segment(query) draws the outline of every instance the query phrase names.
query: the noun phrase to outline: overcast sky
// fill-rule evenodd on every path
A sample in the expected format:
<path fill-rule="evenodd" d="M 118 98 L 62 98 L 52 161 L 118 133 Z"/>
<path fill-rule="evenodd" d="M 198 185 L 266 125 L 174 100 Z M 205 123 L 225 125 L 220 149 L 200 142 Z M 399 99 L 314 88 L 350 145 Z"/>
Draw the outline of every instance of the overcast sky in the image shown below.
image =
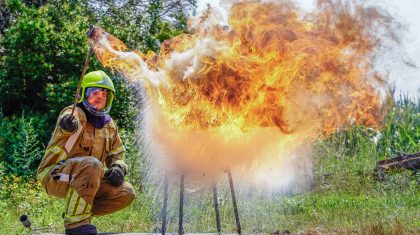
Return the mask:
<path fill-rule="evenodd" d="M 397 1 L 389 0 L 377 0 L 372 2 L 378 3 L 388 10 L 391 15 L 400 20 L 400 22 L 408 26 L 408 31 L 403 44 L 407 54 L 407 58 L 410 58 L 410 61 L 415 64 L 418 68 L 399 65 L 391 68 L 390 75 L 390 83 L 395 84 L 397 88 L 397 93 L 401 92 L 409 95 L 414 98 L 419 97 L 420 93 L 420 11 L 419 13 L 420 5 L 420 0 L 401 0 Z M 209 4 L 221 10 L 225 14 L 223 7 L 219 4 L 219 0 L 198 0 L 198 11 L 205 9 L 207 4 Z M 305 10 L 310 11 L 313 6 L 313 0 L 297 0 L 298 4 Z"/>

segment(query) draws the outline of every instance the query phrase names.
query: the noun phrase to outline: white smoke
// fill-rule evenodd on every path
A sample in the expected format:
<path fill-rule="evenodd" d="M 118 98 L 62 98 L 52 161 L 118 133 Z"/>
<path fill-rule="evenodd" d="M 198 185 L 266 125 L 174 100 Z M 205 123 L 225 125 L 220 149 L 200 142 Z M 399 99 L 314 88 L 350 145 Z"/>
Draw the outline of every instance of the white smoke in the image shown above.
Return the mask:
<path fill-rule="evenodd" d="M 219 53 L 226 47 L 221 43 L 210 37 L 207 37 L 201 40 L 197 40 L 195 45 L 189 49 L 181 52 L 172 52 L 170 58 L 165 61 L 165 70 L 169 71 L 172 73 L 177 74 L 173 77 L 177 78 L 181 78 L 185 80 L 192 77 L 202 69 L 204 65 L 202 61 L 202 58 L 206 57 L 210 58 L 214 57 Z"/>

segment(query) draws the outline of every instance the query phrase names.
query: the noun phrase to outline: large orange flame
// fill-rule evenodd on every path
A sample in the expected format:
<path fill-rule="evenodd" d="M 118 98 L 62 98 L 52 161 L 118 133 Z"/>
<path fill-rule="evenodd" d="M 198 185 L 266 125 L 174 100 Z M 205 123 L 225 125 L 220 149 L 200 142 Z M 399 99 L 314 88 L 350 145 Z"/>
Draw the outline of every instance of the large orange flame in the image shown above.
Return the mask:
<path fill-rule="evenodd" d="M 138 51 L 129 52 L 121 41 L 98 28 L 90 39 L 98 58 L 104 66 L 120 71 L 129 81 L 142 83 L 150 104 L 146 116 L 146 137 L 155 144 L 159 145 L 160 153 L 167 156 L 182 167 L 192 167 L 202 170 L 240 165 L 250 167 L 281 161 L 282 156 L 307 141 L 330 134 L 353 125 L 363 125 L 378 129 L 382 119 L 382 105 L 381 92 L 386 84 L 383 78 L 373 70 L 373 60 L 379 41 L 375 34 L 377 25 L 386 18 L 377 11 L 356 6 L 348 7 L 342 4 L 326 1 L 319 3 L 319 11 L 303 17 L 294 5 L 288 2 L 274 3 L 249 2 L 233 4 L 228 21 L 229 27 L 220 25 L 217 13 L 210 8 L 201 15 L 190 20 L 190 34 L 184 34 L 166 41 L 162 45 L 159 56 L 151 52 L 146 55 Z"/>

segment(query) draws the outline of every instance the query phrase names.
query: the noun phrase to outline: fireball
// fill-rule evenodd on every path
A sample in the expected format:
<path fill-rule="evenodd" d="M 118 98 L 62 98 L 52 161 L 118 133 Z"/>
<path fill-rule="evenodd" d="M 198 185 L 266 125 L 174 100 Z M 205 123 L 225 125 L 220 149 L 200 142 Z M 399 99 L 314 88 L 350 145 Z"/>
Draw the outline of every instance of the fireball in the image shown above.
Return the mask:
<path fill-rule="evenodd" d="M 378 34 L 386 17 L 373 8 L 365 8 L 332 1 L 318 2 L 318 11 L 305 15 L 290 2 L 274 3 L 248 1 L 231 5 L 227 26 L 222 25 L 219 13 L 210 8 L 197 17 L 192 18 L 189 23 L 189 32 L 163 42 L 159 54 L 151 52 L 144 54 L 138 51 L 129 51 L 123 42 L 98 28 L 89 39 L 97 57 L 104 66 L 122 73 L 127 80 L 134 84 L 141 84 L 147 104 L 143 117 L 144 125 L 142 132 L 151 154 L 163 158 L 171 164 L 184 170 L 206 172 L 235 167 L 249 173 L 253 172 L 257 175 L 262 171 L 284 165 L 284 157 L 314 139 L 327 137 L 338 130 L 358 125 L 379 129 L 383 115 L 383 94 L 387 87 L 386 78 L 375 71 L 373 64 L 380 42 Z"/>

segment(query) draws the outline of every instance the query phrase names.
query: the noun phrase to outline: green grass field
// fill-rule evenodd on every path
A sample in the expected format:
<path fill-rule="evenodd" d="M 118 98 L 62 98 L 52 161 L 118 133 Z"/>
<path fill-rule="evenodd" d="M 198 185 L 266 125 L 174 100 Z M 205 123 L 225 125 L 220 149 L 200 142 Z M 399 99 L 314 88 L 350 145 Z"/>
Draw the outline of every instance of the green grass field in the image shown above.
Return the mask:
<path fill-rule="evenodd" d="M 268 233 L 287 229 L 293 234 L 420 234 L 420 173 L 414 174 L 409 171 L 399 171 L 390 173 L 384 181 L 376 180 L 374 170 L 377 161 L 393 156 L 398 152 L 419 152 L 420 122 L 419 103 L 402 100 L 392 109 L 386 118 L 383 130 L 379 133 L 365 128 L 355 127 L 349 130 L 339 132 L 327 140 L 318 141 L 313 149 L 314 179 L 310 190 L 304 193 L 296 193 L 285 196 L 260 197 L 247 200 L 239 200 L 239 209 L 243 233 Z M 18 222 L 19 214 L 27 213 L 36 227 L 47 228 L 42 232 L 63 232 L 61 215 L 65 203 L 46 195 L 35 181 L 27 181 L 11 176 L 1 178 L 0 186 L 0 234 L 26 234 L 30 233 Z M 159 206 L 159 198 L 141 192 L 138 187 L 138 196 L 130 207 L 114 214 L 92 219 L 100 231 L 115 232 L 153 232 L 155 228 L 160 227 Z M 208 194 L 201 198 L 199 203 L 186 204 L 185 208 L 184 227 L 186 232 L 216 232 L 212 196 Z M 229 195 L 226 191 L 220 190 L 220 196 L 226 200 L 219 205 L 223 232 L 230 233 L 235 231 L 235 223 Z M 168 215 L 168 232 L 177 232 L 177 206 Z M 139 177 L 134 174 L 130 180 Z"/>

